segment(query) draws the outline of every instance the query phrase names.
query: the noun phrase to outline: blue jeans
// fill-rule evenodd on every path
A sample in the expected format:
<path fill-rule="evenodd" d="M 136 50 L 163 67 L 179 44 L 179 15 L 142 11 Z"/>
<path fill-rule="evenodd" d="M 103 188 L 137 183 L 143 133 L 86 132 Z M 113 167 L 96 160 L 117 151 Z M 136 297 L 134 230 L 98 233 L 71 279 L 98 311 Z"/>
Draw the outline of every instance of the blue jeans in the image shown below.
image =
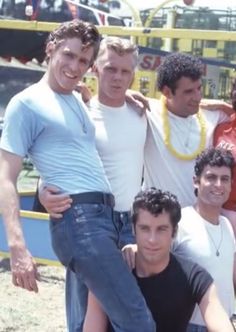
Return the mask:
<path fill-rule="evenodd" d="M 208 331 L 206 327 L 204 326 L 194 324 L 190 323 L 189 322 L 186 332 L 206 332 Z"/>
<path fill-rule="evenodd" d="M 87 305 L 87 287 L 92 291 L 102 304 L 116 332 L 156 332 L 155 324 L 133 276 L 128 269 L 117 246 L 118 238 L 117 231 L 112 220 L 113 212 L 111 208 L 102 204 L 76 204 L 64 213 L 63 218 L 59 220 L 51 220 L 50 224 L 51 228 L 52 244 L 56 254 L 59 259 L 67 268 L 67 282 L 66 289 L 67 305 L 74 305 L 73 311 L 67 309 L 68 328 L 70 332 L 81 332 Z M 76 277 L 76 286 L 74 286 L 74 281 Z M 75 273 L 71 275 L 71 270 Z"/>

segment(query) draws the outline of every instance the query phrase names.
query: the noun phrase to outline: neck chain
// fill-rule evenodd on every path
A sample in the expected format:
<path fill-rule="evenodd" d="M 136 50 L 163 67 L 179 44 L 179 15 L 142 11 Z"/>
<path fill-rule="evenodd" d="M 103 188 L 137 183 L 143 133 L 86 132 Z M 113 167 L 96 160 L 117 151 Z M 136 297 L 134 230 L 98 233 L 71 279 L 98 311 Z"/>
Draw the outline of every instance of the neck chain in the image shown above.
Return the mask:
<path fill-rule="evenodd" d="M 218 258 L 220 255 L 220 249 L 223 239 L 223 235 L 222 226 L 220 222 L 220 239 L 218 244 L 216 244 L 211 234 L 210 235 L 210 231 L 206 228 L 208 227 L 205 228 L 210 239 L 215 249 L 215 254 Z"/>
<path fill-rule="evenodd" d="M 200 140 L 199 145 L 196 151 L 195 151 L 191 154 L 183 154 L 176 151 L 171 142 L 170 126 L 168 116 L 168 112 L 166 104 L 166 99 L 163 95 L 161 98 L 162 111 L 161 114 L 163 123 L 164 139 L 164 143 L 167 148 L 172 155 L 181 160 L 183 160 L 187 161 L 195 159 L 204 149 L 206 144 L 206 125 L 203 117 L 200 111 L 196 114 L 199 123 L 200 125 Z M 188 142 L 184 145 L 188 146 Z M 191 127 L 192 125 L 190 121 Z"/>
<path fill-rule="evenodd" d="M 61 98 L 73 112 L 78 118 L 82 126 L 83 133 L 86 134 L 87 134 L 88 129 L 86 125 L 86 121 L 83 112 L 83 110 L 81 110 L 81 106 L 79 104 L 77 99 L 73 94 L 65 96 L 63 94 L 59 94 L 59 95 Z M 70 99 L 67 98 L 70 97 Z M 72 104 L 73 101 L 73 106 Z"/>

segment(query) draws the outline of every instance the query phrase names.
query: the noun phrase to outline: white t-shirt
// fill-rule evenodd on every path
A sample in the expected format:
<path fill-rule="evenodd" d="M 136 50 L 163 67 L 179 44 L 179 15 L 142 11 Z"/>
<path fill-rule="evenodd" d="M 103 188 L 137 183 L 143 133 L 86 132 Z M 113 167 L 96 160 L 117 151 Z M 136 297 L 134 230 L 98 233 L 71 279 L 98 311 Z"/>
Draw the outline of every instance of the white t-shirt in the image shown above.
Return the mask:
<path fill-rule="evenodd" d="M 111 107 L 101 104 L 95 96 L 90 102 L 89 106 L 92 118 L 96 128 L 96 145 L 110 183 L 112 192 L 115 197 L 115 210 L 120 211 L 126 211 L 130 210 L 131 205 L 136 194 L 140 191 L 143 171 L 144 155 L 144 148 L 146 137 L 147 120 L 145 116 L 139 116 L 135 110 L 131 106 L 125 103 L 122 107 Z"/>
<path fill-rule="evenodd" d="M 191 206 L 182 209 L 182 217 L 179 226 L 176 238 L 173 245 L 173 253 L 189 258 L 203 267 L 210 273 L 214 280 L 220 300 L 229 316 L 233 315 L 234 309 L 234 297 L 233 276 L 233 272 L 235 248 L 235 241 L 232 227 L 226 217 L 220 216 L 219 221 L 219 225 L 214 225 L 202 218 L 196 210 Z M 198 306 L 196 306 L 190 322 L 199 325 L 205 325 Z M 219 256 L 215 255 L 217 251 L 219 251 Z"/>
<path fill-rule="evenodd" d="M 185 161 L 178 159 L 170 153 L 164 143 L 163 123 L 161 115 L 161 105 L 158 100 L 150 99 L 151 112 L 147 112 L 148 118 L 148 126 L 144 160 L 145 166 L 144 173 L 145 187 L 155 186 L 157 188 L 169 191 L 177 196 L 182 207 L 194 204 L 195 200 L 193 182 L 195 159 L 189 161 Z M 191 154 L 198 149 L 200 139 L 200 126 L 196 115 L 190 116 L 186 118 L 180 117 L 168 111 L 168 116 L 169 120 L 172 146 L 180 153 L 185 154 Z M 206 148 L 212 145 L 213 133 L 216 126 L 220 123 L 228 119 L 227 115 L 219 111 L 202 111 L 206 125 L 207 131 L 206 144 Z"/>

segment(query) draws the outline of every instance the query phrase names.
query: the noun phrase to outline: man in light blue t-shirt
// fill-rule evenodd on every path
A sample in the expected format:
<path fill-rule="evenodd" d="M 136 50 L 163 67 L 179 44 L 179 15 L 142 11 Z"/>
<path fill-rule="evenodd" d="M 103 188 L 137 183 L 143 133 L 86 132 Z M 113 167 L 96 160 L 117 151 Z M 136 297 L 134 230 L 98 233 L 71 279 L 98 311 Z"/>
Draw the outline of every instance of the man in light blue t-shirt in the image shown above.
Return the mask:
<path fill-rule="evenodd" d="M 28 153 L 40 174 L 44 184 L 57 186 L 62 193 L 70 195 L 71 207 L 63 213 L 63 217 L 58 220 L 51 218 L 50 225 L 53 248 L 60 261 L 68 268 L 75 272 L 78 280 L 79 290 L 77 314 L 82 321 L 86 308 L 88 286 L 103 305 L 116 331 L 131 332 L 155 331 L 155 326 L 141 293 L 127 267 L 117 246 L 117 232 L 112 220 L 114 199 L 95 145 L 95 130 L 84 105 L 78 94 L 73 92 L 78 82 L 92 64 L 97 54 L 100 37 L 96 28 L 90 24 L 75 20 L 63 24 L 50 34 L 46 47 L 46 54 L 48 62 L 48 69 L 41 81 L 31 86 L 12 98 L 6 110 L 3 133 L 1 141 L 0 160 L 1 173 L 0 178 L 0 202 L 6 230 L 11 257 L 13 284 L 31 291 L 38 291 L 37 281 L 38 277 L 37 268 L 26 245 L 19 218 L 19 204 L 16 187 L 17 178 L 22 167 L 22 160 Z M 68 330 L 74 332 L 73 319 L 68 318 Z M 122 276 L 122 282 L 116 280 Z M 75 330 L 82 331 L 82 326 Z M 130 297 L 125 296 L 129 292 Z"/>

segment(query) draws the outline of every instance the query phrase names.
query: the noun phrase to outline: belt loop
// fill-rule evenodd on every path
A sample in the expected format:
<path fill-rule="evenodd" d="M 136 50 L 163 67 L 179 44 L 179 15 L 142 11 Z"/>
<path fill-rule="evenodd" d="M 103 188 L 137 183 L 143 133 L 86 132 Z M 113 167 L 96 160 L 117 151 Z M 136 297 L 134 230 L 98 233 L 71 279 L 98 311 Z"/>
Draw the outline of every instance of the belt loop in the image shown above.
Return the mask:
<path fill-rule="evenodd" d="M 104 205 L 111 205 L 109 203 L 112 203 L 108 201 L 110 200 L 108 199 L 109 197 L 109 195 L 105 193 L 103 193 L 103 201 Z"/>

